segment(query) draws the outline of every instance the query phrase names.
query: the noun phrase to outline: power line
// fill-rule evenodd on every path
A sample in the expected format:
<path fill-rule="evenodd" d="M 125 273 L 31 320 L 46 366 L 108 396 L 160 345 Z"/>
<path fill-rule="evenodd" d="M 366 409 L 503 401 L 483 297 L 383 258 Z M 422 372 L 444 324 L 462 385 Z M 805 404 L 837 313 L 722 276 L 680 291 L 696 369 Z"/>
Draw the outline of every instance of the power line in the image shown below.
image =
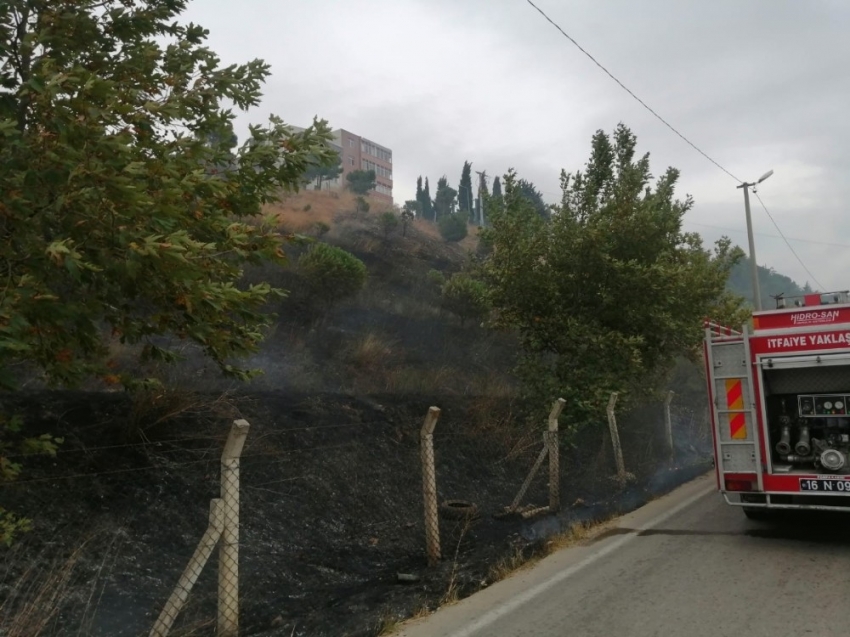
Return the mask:
<path fill-rule="evenodd" d="M 833 247 L 850 248 L 850 244 L 827 242 L 815 240 L 792 237 L 787 237 L 760 232 L 754 232 L 755 235 L 765 237 L 779 239 L 784 239 L 787 241 L 792 241 Z M 689 224 L 702 227 L 709 228 L 731 232 L 742 233 L 746 233 L 746 230 L 738 228 L 733 228 L 702 223 L 692 221 L 688 221 Z"/>
<path fill-rule="evenodd" d="M 679 137 L 700 154 L 722 171 L 739 183 L 743 182 L 697 146 L 674 127 L 625 85 L 597 60 L 574 39 L 568 34 L 531 0 L 525 0 L 565 37 L 597 66 L 630 95 L 648 111 Z"/>
<path fill-rule="evenodd" d="M 806 272 L 818 287 L 821 291 L 826 291 L 825 287 L 820 283 L 807 267 L 791 245 L 788 240 L 784 235 L 776 222 L 756 191 L 753 189 L 753 193 L 761 205 L 765 212 L 784 241 L 795 257 Z"/>
<path fill-rule="evenodd" d="M 738 183 L 744 182 L 737 177 L 702 150 L 692 142 L 661 116 L 614 75 L 572 37 L 567 33 L 531 0 L 525 0 L 532 7 L 595 64 L 599 68 L 648 111 L 679 137 L 706 159 Z M 808 269 L 788 241 L 775 221 L 759 198 L 760 202 L 782 238 L 801 265 L 815 283 L 822 287 Z"/>

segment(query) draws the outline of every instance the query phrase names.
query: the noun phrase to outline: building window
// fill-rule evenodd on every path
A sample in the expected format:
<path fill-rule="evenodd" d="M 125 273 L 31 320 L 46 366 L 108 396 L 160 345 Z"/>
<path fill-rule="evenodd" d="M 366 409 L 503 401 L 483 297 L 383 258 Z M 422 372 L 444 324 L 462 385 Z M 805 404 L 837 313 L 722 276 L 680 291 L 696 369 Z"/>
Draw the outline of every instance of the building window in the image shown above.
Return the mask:
<path fill-rule="evenodd" d="M 376 183 L 376 187 L 375 188 L 376 192 L 389 196 L 392 196 L 392 189 L 385 185 L 380 183 Z"/>
<path fill-rule="evenodd" d="M 353 139 L 349 139 L 349 144 L 350 148 L 355 148 L 355 140 Z"/>
<path fill-rule="evenodd" d="M 392 152 L 369 142 L 361 141 L 361 152 L 377 158 L 388 163 L 392 163 Z"/>
<path fill-rule="evenodd" d="M 375 170 L 376 175 L 392 180 L 392 171 L 382 166 L 375 164 L 375 163 L 365 159 L 362 159 L 362 168 L 365 170 Z"/>
<path fill-rule="evenodd" d="M 355 164 L 354 157 L 352 156 L 348 156 L 348 159 L 349 165 L 354 166 Z"/>

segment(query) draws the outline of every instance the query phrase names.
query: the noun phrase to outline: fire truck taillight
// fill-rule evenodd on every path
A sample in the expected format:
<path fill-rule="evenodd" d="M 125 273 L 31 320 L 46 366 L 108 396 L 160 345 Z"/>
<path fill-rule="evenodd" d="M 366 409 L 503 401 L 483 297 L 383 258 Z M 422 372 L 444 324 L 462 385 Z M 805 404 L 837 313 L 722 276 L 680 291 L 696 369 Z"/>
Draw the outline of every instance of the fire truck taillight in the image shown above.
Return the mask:
<path fill-rule="evenodd" d="M 726 491 L 735 492 L 743 492 L 756 490 L 756 483 L 750 480 L 730 479 L 725 480 Z"/>

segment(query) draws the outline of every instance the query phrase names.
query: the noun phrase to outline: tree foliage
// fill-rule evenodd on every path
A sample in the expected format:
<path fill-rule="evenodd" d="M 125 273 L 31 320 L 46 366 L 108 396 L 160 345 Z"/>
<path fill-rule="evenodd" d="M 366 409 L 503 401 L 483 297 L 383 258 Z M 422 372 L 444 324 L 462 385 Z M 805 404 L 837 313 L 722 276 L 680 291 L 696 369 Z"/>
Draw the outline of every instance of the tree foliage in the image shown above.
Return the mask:
<path fill-rule="evenodd" d="M 315 163 L 308 168 L 303 177 L 305 184 L 313 184 L 316 190 L 321 190 L 323 183 L 333 181 L 339 177 L 343 172 L 341 156 L 333 151 L 328 155 L 326 155 L 321 164 L 318 158 L 314 159 Z"/>
<path fill-rule="evenodd" d="M 465 161 L 463 167 L 462 172 L 457 191 L 458 210 L 471 215 L 473 207 L 473 192 L 471 176 L 471 162 Z"/>
<path fill-rule="evenodd" d="M 468 220 L 465 212 L 458 212 L 439 217 L 438 224 L 439 231 L 444 240 L 451 242 L 458 242 L 464 239 L 468 233 Z"/>
<path fill-rule="evenodd" d="M 416 186 L 415 201 L 417 205 L 420 212 L 424 210 L 422 203 L 424 195 L 422 175 L 417 177 Z"/>
<path fill-rule="evenodd" d="M 436 212 L 431 198 L 429 181 L 426 176 L 421 203 L 421 212 L 424 219 L 436 221 Z"/>
<path fill-rule="evenodd" d="M 725 291 L 726 279 L 740 254 L 726 238 L 718 242 L 712 252 L 703 248 L 699 235 L 682 231 L 682 218 L 694 202 L 673 198 L 679 172 L 671 168 L 653 183 L 647 155 L 635 158 L 636 139 L 629 129 L 620 124 L 611 137 L 600 131 L 593 136 L 591 157 L 585 169 L 574 174 L 562 173 L 562 201 L 550 221 L 544 220 L 522 189 L 513 171 L 505 176 L 504 206 L 494 206 L 489 216 L 492 226 L 483 233 L 492 250 L 483 267 L 500 324 L 518 329 L 524 353 L 520 372 L 537 401 L 549 402 L 556 395 L 569 400 L 570 414 L 578 423 L 598 419 L 610 391 L 628 391 L 665 372 L 677 355 L 694 353 L 702 337 L 701 320 L 708 315 L 723 321 L 740 315 L 740 299 Z"/>
<path fill-rule="evenodd" d="M 257 222 L 263 205 L 274 200 L 279 192 L 297 189 L 307 169 L 328 159 L 329 128 L 322 121 L 297 134 L 273 116 L 267 127 L 251 126 L 248 140 L 235 152 L 225 140 L 232 140 L 232 106 L 243 111 L 257 104 L 270 67 L 259 59 L 225 68 L 205 43 L 208 32 L 179 18 L 186 1 L 122 0 L 11 0 L 0 7 L 0 233 L 0 270 L 5 283 L 0 302 L 0 374 L 5 385 L 13 385 L 12 367 L 23 359 L 38 366 L 52 383 L 71 384 L 106 372 L 107 342 L 104 331 L 128 343 L 146 343 L 144 355 L 169 361 L 175 357 L 148 340 L 157 335 L 172 334 L 197 342 L 227 372 L 242 374 L 230 361 L 254 350 L 268 321 L 261 311 L 274 291 L 269 285 L 236 286 L 244 264 L 282 260 L 281 237 L 270 221 Z M 224 164 L 232 167 L 223 175 L 217 168 Z"/>
<path fill-rule="evenodd" d="M 801 286 L 790 278 L 764 266 L 758 266 L 759 289 L 761 294 L 762 308 L 769 309 L 776 307 L 775 297 L 781 295 L 786 298 L 802 296 L 811 290 L 807 283 Z M 749 304 L 754 305 L 754 298 L 752 289 L 751 268 L 751 262 L 745 255 L 741 259 L 731 271 L 728 286 L 731 291 L 743 297 Z"/>
<path fill-rule="evenodd" d="M 365 195 L 376 188 L 376 174 L 374 170 L 356 170 L 349 173 L 346 177 L 349 189 L 356 194 L 361 195 Z"/>
<path fill-rule="evenodd" d="M 516 184 L 518 190 L 531 204 L 538 215 L 544 219 L 549 219 L 551 212 L 544 200 L 541 192 L 537 190 L 533 183 L 524 179 L 519 179 Z"/>
<path fill-rule="evenodd" d="M 406 236 L 407 226 L 420 214 L 419 202 L 411 200 L 407 200 L 401 210 L 400 215 L 402 226 L 402 232 L 403 236 Z"/>
<path fill-rule="evenodd" d="M 378 216 L 378 224 L 383 234 L 384 240 L 388 240 L 390 235 L 398 226 L 400 222 L 398 217 L 393 211 L 387 211 Z"/>
<path fill-rule="evenodd" d="M 456 273 L 442 285 L 442 307 L 457 316 L 461 322 L 461 326 L 465 326 L 467 320 L 480 319 L 485 316 L 489 310 L 489 300 L 485 283 L 472 277 L 466 273 Z"/>
<path fill-rule="evenodd" d="M 47 434 L 36 437 L 26 437 L 21 434 L 23 422 L 20 416 L 0 414 L 0 489 L 6 483 L 16 480 L 22 471 L 21 458 L 37 455 L 55 456 L 59 445 L 64 441 Z M 30 521 L 0 507 L 0 545 L 10 546 L 18 534 L 29 531 L 31 527 Z"/>
<path fill-rule="evenodd" d="M 340 248 L 319 242 L 312 245 L 300 258 L 298 263 L 300 272 L 306 281 L 309 295 L 318 303 L 329 309 L 342 300 L 358 293 L 366 283 L 367 273 L 365 264 L 355 256 Z"/>
<path fill-rule="evenodd" d="M 454 213 L 456 208 L 456 203 L 457 191 L 449 186 L 446 176 L 442 176 L 438 181 L 437 188 L 433 203 L 435 221 L 443 217 Z"/>
<path fill-rule="evenodd" d="M 492 192 L 492 196 L 494 199 L 502 197 L 502 191 L 501 182 L 499 176 L 496 176 L 493 183 Z"/>

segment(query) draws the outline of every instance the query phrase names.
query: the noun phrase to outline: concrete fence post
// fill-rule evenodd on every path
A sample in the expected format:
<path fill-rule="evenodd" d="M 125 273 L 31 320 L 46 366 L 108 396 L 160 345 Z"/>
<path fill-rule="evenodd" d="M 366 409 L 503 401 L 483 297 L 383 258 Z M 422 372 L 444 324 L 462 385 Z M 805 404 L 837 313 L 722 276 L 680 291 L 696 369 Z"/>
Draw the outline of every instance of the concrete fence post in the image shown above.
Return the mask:
<path fill-rule="evenodd" d="M 612 392 L 607 407 L 607 414 L 611 439 L 617 468 L 617 477 L 621 484 L 626 484 L 627 477 L 623 455 L 616 422 L 615 409 L 618 396 L 618 392 Z"/>
<path fill-rule="evenodd" d="M 665 430 L 665 435 L 669 458 L 673 460 L 675 453 L 672 429 L 671 404 L 674 397 L 674 393 L 671 389 L 668 393 L 665 399 L 664 406 Z"/>
<path fill-rule="evenodd" d="M 240 458 L 250 426 L 246 420 L 235 420 L 232 425 L 221 459 L 221 504 L 224 516 L 219 558 L 218 609 L 217 637 L 237 637 L 239 628 L 239 519 L 240 497 Z"/>
<path fill-rule="evenodd" d="M 555 512 L 559 510 L 560 506 L 560 481 L 559 458 L 559 426 L 558 419 L 564 407 L 566 402 L 563 398 L 559 398 L 553 404 L 548 419 L 547 435 L 548 437 L 547 443 L 549 459 L 549 506 L 550 512 Z"/>
<path fill-rule="evenodd" d="M 213 499 L 210 504 L 209 524 L 192 557 L 160 614 L 150 633 L 150 637 L 166 637 L 180 612 L 185 604 L 192 589 L 210 556 L 221 537 L 223 525 L 223 508 L 221 499 Z"/>
<path fill-rule="evenodd" d="M 441 412 L 439 408 L 431 406 L 427 414 L 420 435 L 423 484 L 424 516 L 425 528 L 426 552 L 429 566 L 435 566 L 441 558 L 439 524 L 433 437 L 433 433 Z"/>

